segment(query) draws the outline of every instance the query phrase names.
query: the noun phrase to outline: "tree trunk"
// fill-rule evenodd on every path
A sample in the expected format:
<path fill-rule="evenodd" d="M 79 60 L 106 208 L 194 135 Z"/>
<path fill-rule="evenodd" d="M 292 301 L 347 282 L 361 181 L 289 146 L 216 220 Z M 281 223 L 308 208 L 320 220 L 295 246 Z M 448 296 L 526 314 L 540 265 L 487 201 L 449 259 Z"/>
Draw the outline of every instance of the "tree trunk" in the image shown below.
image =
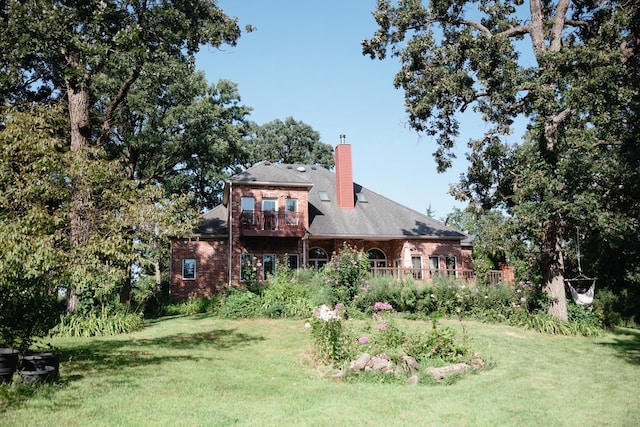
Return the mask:
<path fill-rule="evenodd" d="M 90 195 L 83 183 L 83 169 L 80 165 L 86 164 L 81 157 L 86 155 L 83 149 L 90 146 L 91 141 L 90 116 L 90 100 L 88 88 L 76 88 L 67 83 L 67 93 L 71 134 L 70 150 L 74 157 L 74 165 L 71 172 L 73 187 L 71 198 L 71 205 L 69 239 L 71 250 L 75 251 L 89 243 L 92 225 L 85 212 L 86 208 L 89 204 Z M 67 312 L 75 312 L 77 305 L 77 297 L 74 289 L 69 289 L 67 296 Z"/>
<path fill-rule="evenodd" d="M 547 221 L 544 227 L 542 246 L 543 268 L 543 277 L 544 281 L 543 290 L 551 299 L 551 303 L 549 307 L 549 314 L 559 320 L 564 321 L 568 320 L 567 304 L 564 280 L 564 263 L 561 242 L 562 242 L 560 230 L 559 218 Z"/>
<path fill-rule="evenodd" d="M 153 263 L 154 267 L 155 275 L 156 288 L 159 293 L 162 289 L 162 273 L 160 265 L 160 259 L 155 259 L 157 260 Z"/>
<path fill-rule="evenodd" d="M 90 100 L 88 88 L 77 88 L 67 85 L 67 92 L 70 124 L 71 126 L 71 152 L 76 156 L 84 156 L 83 149 L 90 146 L 91 140 L 90 117 Z M 88 204 L 89 198 L 87 191 L 82 183 L 83 177 L 82 167 L 75 166 L 72 172 L 72 177 L 74 184 L 74 188 L 72 196 L 72 203 L 70 241 L 72 248 L 84 245 L 88 242 L 90 234 L 90 223 L 82 213 L 84 209 Z"/>

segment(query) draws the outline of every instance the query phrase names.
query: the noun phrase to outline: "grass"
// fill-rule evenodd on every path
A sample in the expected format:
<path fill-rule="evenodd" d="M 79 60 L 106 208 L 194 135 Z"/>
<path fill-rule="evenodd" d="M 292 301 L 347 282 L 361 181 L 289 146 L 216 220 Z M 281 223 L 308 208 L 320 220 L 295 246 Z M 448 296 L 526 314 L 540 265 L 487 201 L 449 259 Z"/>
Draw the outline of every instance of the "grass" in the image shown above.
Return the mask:
<path fill-rule="evenodd" d="M 62 350 L 61 385 L 43 386 L 31 394 L 10 392 L 7 386 L 0 388 L 0 424 L 4 426 L 208 426 L 407 426 L 625 426 L 640 425 L 640 332 L 622 329 L 599 338 L 583 338 L 550 336 L 506 326 L 463 322 L 474 348 L 492 362 L 492 369 L 465 377 L 451 385 L 433 384 L 404 385 L 336 382 L 308 363 L 311 340 L 301 321 L 256 319 L 232 321 L 201 315 L 157 320 L 140 332 L 109 338 L 58 339 L 52 342 Z M 453 321 L 441 321 L 461 332 L 461 323 Z M 412 327 L 431 327 L 430 322 L 410 322 Z"/>

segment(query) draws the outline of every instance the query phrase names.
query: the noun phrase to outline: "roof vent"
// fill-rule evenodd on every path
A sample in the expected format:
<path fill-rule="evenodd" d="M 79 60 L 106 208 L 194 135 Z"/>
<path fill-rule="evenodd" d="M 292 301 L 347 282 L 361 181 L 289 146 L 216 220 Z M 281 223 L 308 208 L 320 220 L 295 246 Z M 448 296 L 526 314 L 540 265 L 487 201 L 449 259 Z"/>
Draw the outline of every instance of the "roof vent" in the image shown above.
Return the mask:
<path fill-rule="evenodd" d="M 299 166 L 298 168 L 297 166 L 297 171 L 300 172 L 304 172 L 306 171 L 305 167 L 301 166 Z"/>

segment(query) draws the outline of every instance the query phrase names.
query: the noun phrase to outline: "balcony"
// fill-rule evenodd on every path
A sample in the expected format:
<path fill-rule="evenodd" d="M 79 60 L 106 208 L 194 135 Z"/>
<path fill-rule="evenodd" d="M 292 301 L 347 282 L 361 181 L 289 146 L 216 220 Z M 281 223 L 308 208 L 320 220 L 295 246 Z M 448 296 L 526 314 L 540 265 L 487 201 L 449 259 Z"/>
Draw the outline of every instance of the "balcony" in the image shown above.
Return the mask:
<path fill-rule="evenodd" d="M 242 236 L 281 237 L 303 237 L 305 230 L 301 213 L 286 211 L 282 212 L 272 211 L 243 211 L 240 216 L 240 232 Z"/>

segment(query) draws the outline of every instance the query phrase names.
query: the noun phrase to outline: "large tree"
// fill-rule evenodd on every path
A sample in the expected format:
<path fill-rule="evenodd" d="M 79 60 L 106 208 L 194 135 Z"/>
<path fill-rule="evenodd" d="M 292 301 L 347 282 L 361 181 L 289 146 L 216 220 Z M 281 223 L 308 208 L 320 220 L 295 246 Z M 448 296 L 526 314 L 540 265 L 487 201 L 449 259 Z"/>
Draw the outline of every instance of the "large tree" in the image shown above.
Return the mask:
<path fill-rule="evenodd" d="M 162 94 L 166 82 L 159 77 L 159 66 L 171 67 L 179 73 L 188 70 L 193 74 L 194 54 L 203 45 L 217 47 L 223 44 L 234 45 L 240 33 L 236 20 L 225 15 L 213 0 L 150 1 L 146 0 L 8 0 L 0 2 L 0 103 L 21 107 L 30 102 L 64 104 L 68 125 L 66 135 L 71 156 L 69 169 L 63 172 L 72 193 L 68 228 L 69 256 L 75 260 L 74 287 L 83 287 L 82 281 L 91 287 L 114 288 L 115 283 L 127 277 L 128 267 L 134 259 L 132 245 L 135 240 L 135 230 L 141 229 L 132 216 L 122 214 L 137 199 L 141 209 L 165 206 L 172 201 L 159 202 L 137 181 L 126 179 L 134 177 L 134 169 L 142 170 L 131 158 L 126 159 L 118 145 L 124 120 L 120 110 L 125 105 L 135 105 L 134 97 L 147 84 L 147 91 Z M 154 162 L 162 159 L 156 147 L 164 141 L 150 140 L 126 141 L 133 146 L 146 143 L 150 145 L 139 151 L 156 149 Z"/>
<path fill-rule="evenodd" d="M 638 70 L 638 5 L 636 1 L 618 2 L 515 0 L 494 1 L 434 0 L 427 5 L 418 0 L 401 1 L 394 7 L 389 0 L 380 0 L 374 13 L 379 28 L 371 39 L 363 40 L 363 52 L 374 58 L 385 58 L 388 52 L 400 58 L 403 66 L 394 81 L 404 91 L 410 126 L 435 138 L 438 148 L 434 154 L 440 171 L 450 166 L 460 126 L 459 115 L 470 107 L 490 125 L 484 135 L 469 143 L 471 168 L 454 193 L 481 209 L 500 208 L 509 214 L 518 236 L 536 256 L 534 266 L 541 272 L 543 288 L 551 298 L 550 313 L 561 319 L 567 318 L 564 278 L 565 270 L 563 251 L 575 225 L 589 226 L 596 232 L 610 235 L 627 225 L 637 237 L 638 223 L 632 219 L 638 197 L 619 190 L 632 186 L 638 189 L 631 179 L 637 178 L 638 138 L 637 120 L 639 97 Z M 527 140 L 520 146 L 506 143 L 514 121 L 523 118 L 529 121 Z M 618 196 L 627 201 L 616 209 L 612 201 Z"/>
<path fill-rule="evenodd" d="M 69 188 L 61 171 L 66 169 L 68 151 L 61 128 L 66 124 L 60 108 L 34 108 L 24 112 L 0 108 L 0 195 L 0 279 L 0 347 L 11 347 L 28 348 L 34 336 L 44 336 L 56 321 L 60 313 L 56 311 L 57 288 L 66 283 L 67 248 L 65 232 L 68 221 Z"/>
<path fill-rule="evenodd" d="M 115 122 L 115 112 L 125 99 L 133 85 L 152 63 L 171 61 L 186 63 L 193 62 L 193 55 L 202 45 L 219 46 L 225 43 L 233 45 L 239 36 L 239 30 L 236 20 L 226 16 L 213 0 L 148 1 L 144 0 L 88 0 L 76 1 L 48 0 L 10 0 L 0 3 L 0 17 L 3 27 L 0 43 L 2 50 L 0 68 L 4 73 L 0 95 L 5 102 L 24 102 L 26 96 L 41 100 L 49 98 L 65 99 L 69 118 L 71 151 L 81 156 L 86 156 L 85 147 L 107 144 Z M 92 219 L 82 217 L 82 207 L 90 203 L 89 194 L 78 190 L 73 194 L 74 208 L 72 212 L 70 240 L 74 246 L 85 245 L 93 232 Z M 97 93 L 92 91 L 97 80 L 104 74 L 121 78 L 111 92 Z M 83 170 L 76 170 L 72 179 L 79 182 L 83 180 Z"/>
<path fill-rule="evenodd" d="M 247 146 L 248 155 L 247 166 L 263 161 L 293 164 L 297 163 L 318 165 L 330 168 L 334 166 L 333 147 L 320 141 L 320 134 L 310 126 L 301 121 L 297 121 L 293 117 L 289 117 L 284 120 L 276 119 L 261 125 L 255 125 L 249 136 Z"/>

